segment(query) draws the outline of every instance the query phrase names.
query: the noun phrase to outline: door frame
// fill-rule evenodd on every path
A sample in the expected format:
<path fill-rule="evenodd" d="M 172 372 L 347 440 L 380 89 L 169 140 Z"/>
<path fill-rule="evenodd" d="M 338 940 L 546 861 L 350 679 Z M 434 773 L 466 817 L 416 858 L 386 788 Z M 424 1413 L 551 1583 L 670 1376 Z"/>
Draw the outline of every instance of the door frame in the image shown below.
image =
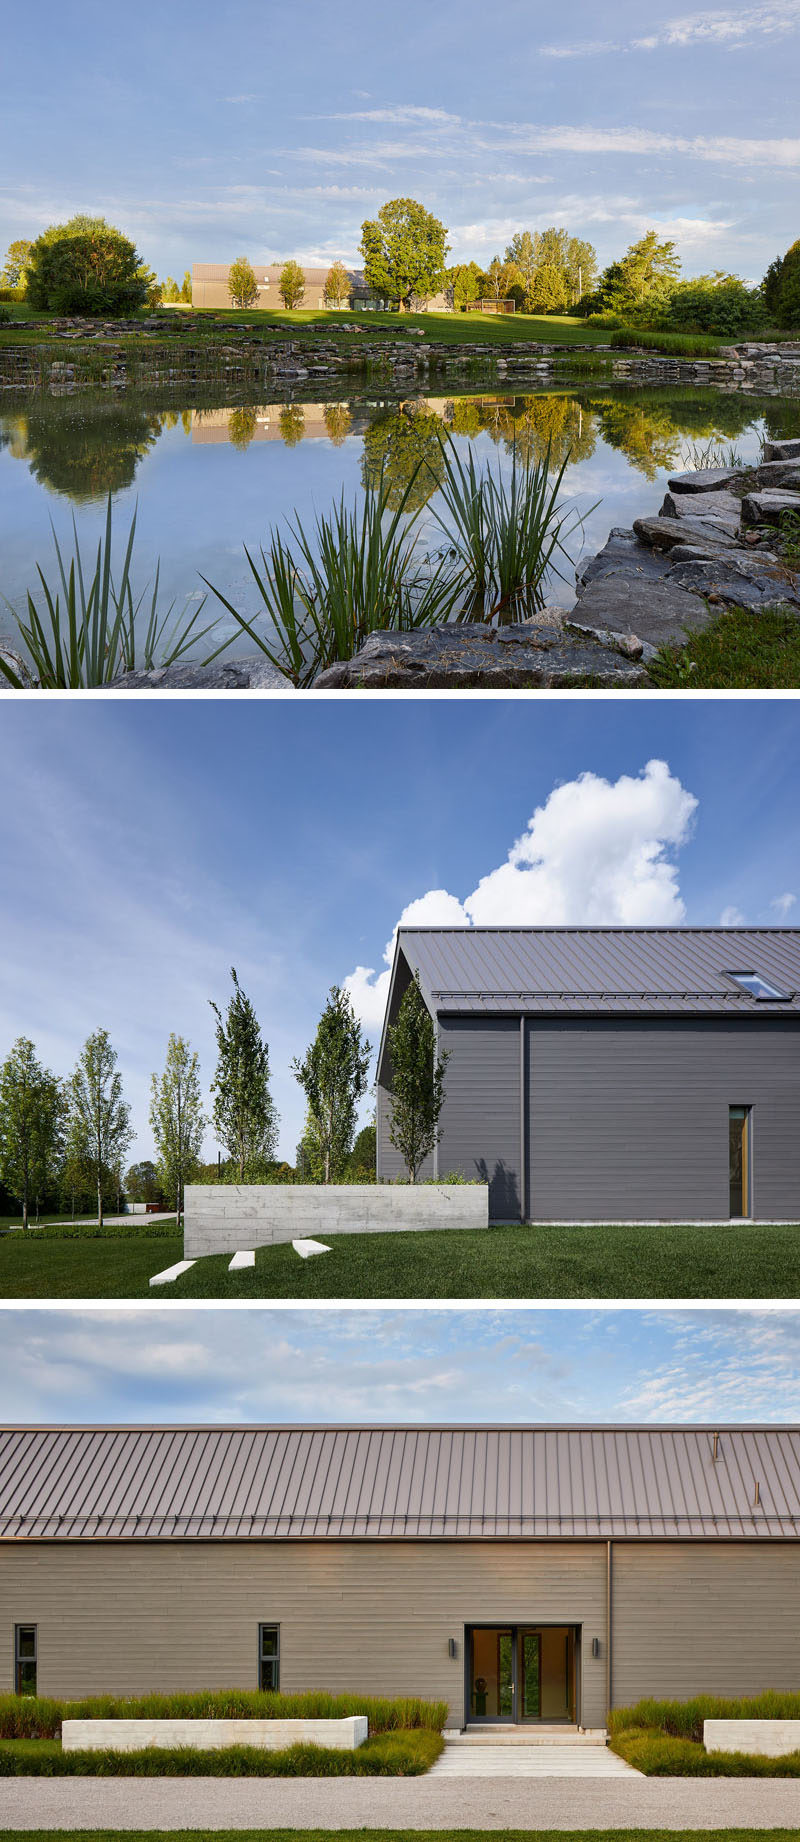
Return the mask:
<path fill-rule="evenodd" d="M 503 1619 L 492 1621 L 487 1619 L 464 1625 L 463 1653 L 464 1657 L 464 1725 L 533 1727 L 552 1725 L 580 1725 L 581 1684 L 582 1625 L 561 1620 Z M 525 1720 L 518 1717 L 516 1710 L 519 1703 L 519 1636 L 524 1631 L 538 1632 L 547 1629 L 565 1630 L 572 1634 L 573 1687 L 574 1715 L 558 1722 L 541 1719 Z M 511 1716 L 477 1716 L 472 1713 L 471 1700 L 473 1632 L 483 1630 L 511 1632 L 512 1641 L 512 1697 L 514 1712 Z"/>

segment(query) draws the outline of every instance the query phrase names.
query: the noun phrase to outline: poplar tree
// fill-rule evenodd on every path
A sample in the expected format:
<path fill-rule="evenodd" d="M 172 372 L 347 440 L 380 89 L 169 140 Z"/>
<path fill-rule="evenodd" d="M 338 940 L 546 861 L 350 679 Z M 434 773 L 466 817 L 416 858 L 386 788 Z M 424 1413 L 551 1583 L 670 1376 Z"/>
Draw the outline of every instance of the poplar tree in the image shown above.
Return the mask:
<path fill-rule="evenodd" d="M 261 1166 L 273 1158 L 277 1141 L 278 1117 L 270 1094 L 268 1046 L 262 1038 L 253 1006 L 239 986 L 236 970 L 231 968 L 234 991 L 224 1019 L 217 1005 L 211 1000 L 211 1007 L 215 1014 L 218 1057 L 215 1078 L 210 1091 L 214 1094 L 213 1123 L 217 1138 L 236 1168 L 238 1182 L 243 1184 Z"/>
<path fill-rule="evenodd" d="M 158 1154 L 157 1175 L 163 1189 L 169 1197 L 175 1196 L 178 1223 L 182 1212 L 184 1184 L 197 1174 L 206 1120 L 202 1109 L 198 1057 L 182 1037 L 170 1033 L 164 1070 L 160 1077 L 153 1073 L 151 1080 L 150 1121 Z"/>
<path fill-rule="evenodd" d="M 292 1071 L 305 1093 L 308 1111 L 305 1139 L 311 1143 L 319 1159 L 323 1183 L 330 1184 L 341 1176 L 352 1148 L 359 1101 L 367 1090 L 367 1074 L 372 1047 L 363 1037 L 348 994 L 341 988 L 333 986 L 314 1038 L 302 1062 L 296 1059 L 292 1062 Z"/>
<path fill-rule="evenodd" d="M 68 1150 L 70 1158 L 89 1170 L 96 1191 L 98 1228 L 103 1226 L 103 1178 L 110 1172 L 121 1184 L 121 1166 L 134 1135 L 130 1122 L 130 1109 L 123 1096 L 122 1081 L 117 1068 L 117 1058 L 107 1031 L 100 1029 L 88 1037 L 68 1086 Z"/>
<path fill-rule="evenodd" d="M 258 288 L 255 274 L 248 259 L 243 256 L 236 259 L 230 268 L 228 282 L 228 291 L 233 306 L 240 309 L 248 309 L 255 305 L 258 299 Z"/>
<path fill-rule="evenodd" d="M 390 1140 L 403 1157 L 412 1184 L 416 1182 L 418 1172 L 424 1160 L 433 1150 L 440 1136 L 439 1121 L 445 1097 L 444 1078 L 449 1052 L 437 1053 L 434 1022 L 421 994 L 416 973 L 400 1003 L 395 1024 L 389 1027 L 387 1034 L 390 1065 Z"/>
<path fill-rule="evenodd" d="M 63 1093 L 58 1079 L 38 1062 L 33 1041 L 20 1036 L 15 1042 L 0 1069 L 0 1178 L 21 1205 L 24 1230 L 28 1229 L 30 1202 L 37 1199 L 55 1177 L 63 1148 Z"/>

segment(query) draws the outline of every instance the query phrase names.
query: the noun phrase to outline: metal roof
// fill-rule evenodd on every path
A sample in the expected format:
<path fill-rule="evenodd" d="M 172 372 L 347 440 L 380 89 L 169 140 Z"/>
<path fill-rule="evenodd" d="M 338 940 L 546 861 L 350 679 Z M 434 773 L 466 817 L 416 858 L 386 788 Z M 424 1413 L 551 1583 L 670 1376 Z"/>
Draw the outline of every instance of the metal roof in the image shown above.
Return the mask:
<path fill-rule="evenodd" d="M 0 1430 L 0 1538 L 17 1540 L 434 1539 L 462 1538 L 796 1539 L 800 1533 L 800 1427 L 453 1427 L 10 1427 Z"/>
<path fill-rule="evenodd" d="M 768 1015 L 800 1014 L 800 930 L 776 928 L 689 928 L 466 927 L 460 928 L 400 928 L 396 945 L 419 976 L 421 989 L 431 1011 L 577 1013 Z M 731 972 L 758 972 L 789 1001 L 755 999 L 734 983 Z"/>

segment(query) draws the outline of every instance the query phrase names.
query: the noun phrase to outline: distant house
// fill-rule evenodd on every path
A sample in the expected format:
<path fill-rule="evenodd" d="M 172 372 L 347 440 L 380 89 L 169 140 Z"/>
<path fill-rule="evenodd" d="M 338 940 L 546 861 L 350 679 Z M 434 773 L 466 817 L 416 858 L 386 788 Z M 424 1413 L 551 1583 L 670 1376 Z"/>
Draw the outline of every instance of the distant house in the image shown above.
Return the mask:
<path fill-rule="evenodd" d="M 492 1220 L 719 1222 L 731 1218 L 800 1222 L 800 933 L 799 929 L 466 927 L 399 929 L 378 1069 L 377 1172 L 380 1181 L 404 1175 L 403 1161 L 389 1139 L 391 1070 L 387 1028 L 414 973 L 436 1025 L 440 1047 L 449 1051 L 441 1141 L 421 1174 L 434 1177 L 453 1171 L 489 1182 Z"/>
<path fill-rule="evenodd" d="M 201 308 L 227 308 L 231 306 L 228 285 L 231 264 L 193 264 L 192 275 L 192 305 Z M 284 263 L 264 264 L 252 263 L 259 291 L 258 307 L 276 311 L 286 310 L 279 291 L 279 283 Z M 363 270 L 347 269 L 351 292 L 346 307 L 374 311 L 391 311 L 395 304 L 384 297 L 376 296 L 367 285 Z M 303 267 L 305 294 L 300 305 L 305 309 L 325 309 L 324 287 L 331 264 L 325 267 Z M 429 311 L 447 311 L 450 306 L 443 293 L 431 298 L 428 304 Z"/>
<path fill-rule="evenodd" d="M 649 1426 L 551 1426 L 179 1426 L 9 1427 L 0 1431 L 0 1690 L 67 1698 L 229 1688 L 427 1697 L 447 1702 L 451 1726 L 559 1724 L 603 1729 L 609 1709 L 646 1697 L 737 1696 L 796 1689 L 800 1586 L 800 1428 L 780 1426 Z"/>

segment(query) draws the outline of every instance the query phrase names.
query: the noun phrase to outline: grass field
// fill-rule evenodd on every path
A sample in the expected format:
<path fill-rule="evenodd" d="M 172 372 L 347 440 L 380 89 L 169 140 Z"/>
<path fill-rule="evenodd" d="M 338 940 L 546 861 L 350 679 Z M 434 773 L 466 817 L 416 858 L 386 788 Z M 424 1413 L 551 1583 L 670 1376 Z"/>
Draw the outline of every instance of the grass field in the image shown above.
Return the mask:
<path fill-rule="evenodd" d="M 222 1299 L 429 1298 L 800 1298 L 800 1226 L 762 1226 L 734 1223 L 721 1227 L 664 1226 L 498 1227 L 487 1230 L 334 1237 L 331 1253 L 302 1262 L 289 1245 L 257 1250 L 255 1268 L 229 1274 L 227 1255 L 203 1258 L 176 1283 L 150 1290 L 148 1278 L 184 1257 L 180 1237 L 25 1241 L 16 1236 L 0 1240 L 0 1298 L 218 1298 Z"/>
<path fill-rule="evenodd" d="M 403 314 L 301 310 L 271 313 L 266 311 L 164 309 L 175 321 L 168 334 L 154 334 L 153 338 L 171 337 L 190 344 L 199 338 L 225 341 L 234 323 L 257 339 L 262 338 L 271 343 L 276 335 L 312 342 L 321 332 L 326 339 L 334 338 L 349 349 L 358 348 L 358 334 L 346 329 L 356 327 L 363 333 L 391 340 L 406 336 L 411 329 L 420 329 L 429 343 L 505 345 L 535 341 L 568 345 L 609 344 L 610 332 L 572 316 L 502 316 L 471 314 Z M 52 315 L 32 315 L 21 303 L 8 303 L 12 316 L 10 323 L 0 326 L 0 343 L 18 343 L 22 340 L 40 341 Z M 38 322 L 29 330 L 17 330 L 17 322 L 26 319 Z M 124 345 L 138 336 L 121 332 L 119 343 Z M 73 349 L 80 349 L 80 342 L 75 341 Z"/>

